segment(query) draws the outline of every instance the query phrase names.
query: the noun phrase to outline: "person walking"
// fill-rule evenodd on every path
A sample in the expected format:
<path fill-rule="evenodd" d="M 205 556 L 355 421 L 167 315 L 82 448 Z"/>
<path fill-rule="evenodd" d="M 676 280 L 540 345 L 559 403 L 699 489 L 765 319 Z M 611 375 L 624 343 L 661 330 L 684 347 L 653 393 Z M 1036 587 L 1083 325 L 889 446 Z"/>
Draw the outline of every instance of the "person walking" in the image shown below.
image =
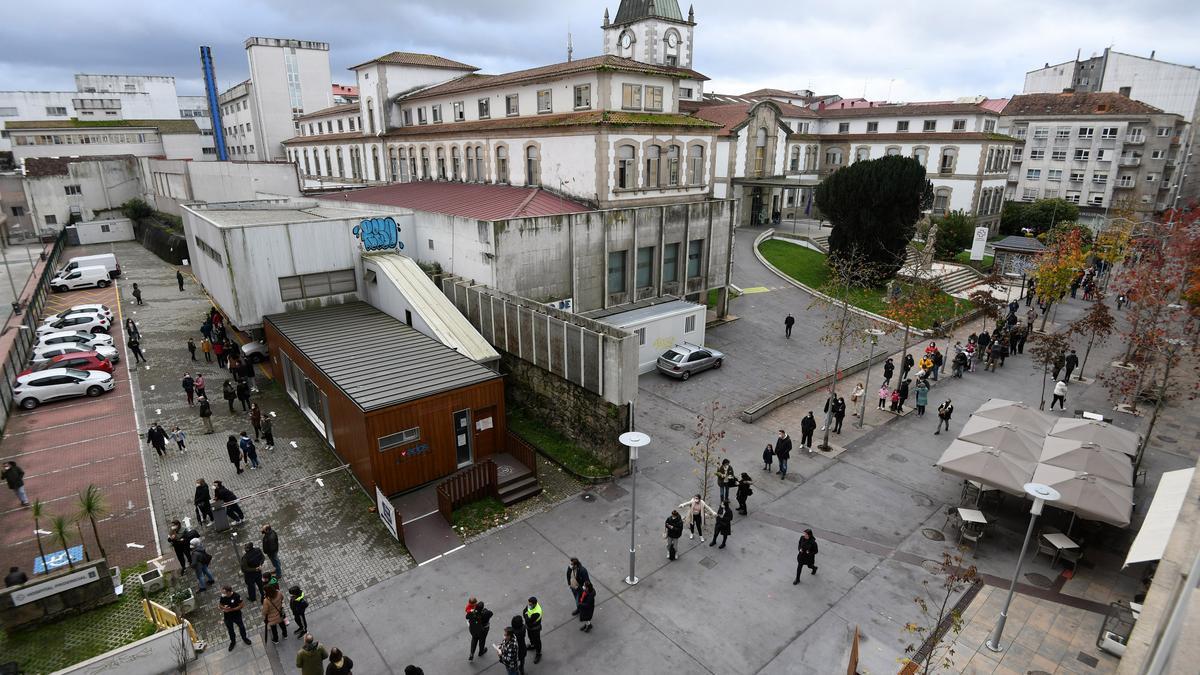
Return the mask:
<path fill-rule="evenodd" d="M 940 434 L 943 424 L 948 433 L 953 410 L 953 406 L 950 399 L 946 399 L 938 408 L 938 426 L 934 435 Z"/>
<path fill-rule="evenodd" d="M 184 292 L 184 278 L 180 270 L 176 270 L 176 278 L 178 286 L 180 292 Z"/>
<path fill-rule="evenodd" d="M 199 414 L 205 429 L 204 434 L 214 434 L 214 429 L 211 419 L 212 415 L 212 409 L 207 397 L 202 395 L 198 397 L 199 410 Z"/>
<path fill-rule="evenodd" d="M 928 396 L 929 386 L 927 382 L 923 380 L 918 382 L 915 388 L 915 403 L 918 416 L 923 418 L 928 401 Z"/>
<path fill-rule="evenodd" d="M 230 414 L 234 414 L 234 402 L 237 398 L 236 391 L 233 384 L 230 380 L 226 379 L 222 385 L 223 397 L 227 402 Z"/>
<path fill-rule="evenodd" d="M 226 512 L 233 524 L 240 524 L 245 518 L 244 514 L 239 504 L 236 503 L 237 497 L 232 491 L 225 487 L 221 481 L 214 481 L 214 496 L 222 502 L 226 509 Z"/>
<path fill-rule="evenodd" d="M 194 389 L 197 397 L 206 396 L 206 382 L 203 373 L 197 372 L 193 382 Z"/>
<path fill-rule="evenodd" d="M 731 524 L 733 515 L 731 507 L 728 500 L 724 500 L 719 507 L 716 517 L 716 522 L 712 539 L 709 545 L 711 547 L 716 545 L 718 536 L 722 536 L 722 541 L 719 548 L 725 548 L 728 536 L 731 534 Z"/>
<path fill-rule="evenodd" d="M 834 422 L 833 433 L 841 434 L 843 422 L 846 412 L 846 403 L 843 397 L 839 396 L 834 404 L 833 411 Z M 811 443 L 808 447 L 811 453 Z"/>
<path fill-rule="evenodd" d="M 244 472 L 241 464 L 245 459 L 242 451 L 235 436 L 229 435 L 227 438 L 226 446 L 228 459 L 235 467 L 237 475 Z"/>
<path fill-rule="evenodd" d="M 134 297 L 136 304 L 140 306 L 144 304 L 142 298 L 142 292 L 137 283 L 132 283 L 132 296 Z"/>
<path fill-rule="evenodd" d="M 1052 367 L 1052 372 L 1051 374 L 1054 381 L 1059 381 L 1059 375 L 1065 366 L 1066 361 L 1065 354 L 1059 353 L 1055 358 Z"/>
<path fill-rule="evenodd" d="M 762 457 L 764 465 L 763 470 L 770 472 L 774 457 L 774 450 L 772 444 L 767 444 L 763 450 Z"/>
<path fill-rule="evenodd" d="M 237 637 L 233 628 L 238 628 L 242 642 L 247 645 L 252 644 L 246 633 L 242 611 L 244 607 L 244 600 L 228 585 L 223 585 L 221 597 L 218 602 L 224 624 L 229 636 L 230 643 L 227 651 L 233 651 L 237 643 Z"/>
<path fill-rule="evenodd" d="M 584 632 L 590 632 L 592 625 L 592 621 L 595 605 L 595 589 L 589 580 L 584 585 L 578 599 L 578 607 L 576 612 L 582 625 L 580 630 Z"/>
<path fill-rule="evenodd" d="M 1052 411 L 1056 403 L 1058 404 L 1061 410 L 1065 410 L 1065 399 L 1067 392 L 1068 386 L 1065 380 L 1060 380 L 1055 385 L 1053 391 L 1052 402 L 1050 408 Z"/>
<path fill-rule="evenodd" d="M 147 361 L 140 347 L 140 341 L 136 333 L 127 339 L 127 346 L 133 354 L 135 359 L 135 363 L 141 363 Z"/>
<path fill-rule="evenodd" d="M 250 394 L 250 387 L 247 381 L 243 379 L 237 383 L 235 392 L 237 398 L 241 404 L 243 413 L 249 411 Z"/>
<path fill-rule="evenodd" d="M 667 541 L 668 561 L 675 561 L 677 554 L 677 547 L 678 541 L 681 537 L 683 529 L 683 520 L 677 510 L 672 510 L 671 515 L 668 516 L 664 524 L 664 537 Z"/>
<path fill-rule="evenodd" d="M 335 648 L 330 649 L 329 656 L 329 662 L 325 670 L 325 675 L 352 675 L 352 669 L 354 664 L 351 658 L 345 655 L 340 648 Z"/>
<path fill-rule="evenodd" d="M 258 593 L 265 593 L 261 568 L 265 561 L 265 557 L 262 550 L 255 547 L 254 542 L 246 542 L 244 548 L 245 552 L 240 559 L 240 570 L 243 574 L 246 585 L 248 599 L 252 602 L 257 601 Z"/>
<path fill-rule="evenodd" d="M 775 454 L 779 461 L 780 468 L 777 472 L 782 480 L 786 478 L 788 461 L 792 447 L 792 442 L 788 434 L 784 430 L 780 429 L 778 438 L 775 445 Z"/>
<path fill-rule="evenodd" d="M 262 418 L 261 410 L 257 403 L 252 403 L 250 409 L 249 417 L 252 426 L 255 432 L 255 436 L 254 440 L 260 440 L 261 436 Z"/>
<path fill-rule="evenodd" d="M 5 461 L 1 474 L 8 488 L 15 493 L 23 507 L 28 506 L 30 503 L 26 491 L 23 478 L 25 474 L 24 470 L 14 461 Z"/>
<path fill-rule="evenodd" d="M 477 650 L 480 657 L 485 655 L 486 638 L 490 628 L 490 620 L 494 613 L 486 608 L 484 601 L 479 601 L 466 616 L 471 643 L 468 661 L 473 661 Z"/>
<path fill-rule="evenodd" d="M 186 396 L 187 404 L 190 406 L 194 405 L 194 391 L 195 387 L 194 380 L 189 372 L 185 374 L 181 381 L 181 386 L 184 391 Z"/>
<path fill-rule="evenodd" d="M 523 675 L 528 651 L 528 646 L 526 642 L 526 630 L 523 619 L 521 615 L 515 615 L 511 618 L 509 630 L 512 634 L 517 650 L 517 662 L 515 670 L 510 671 L 519 675 Z M 507 668 L 509 664 L 505 664 Z M 503 657 L 501 661 L 503 664 Z"/>
<path fill-rule="evenodd" d="M 1117 295 L 1116 302 L 1116 307 L 1118 311 L 1121 311 L 1124 305 L 1127 301 L 1127 298 L 1124 292 L 1122 292 Z"/>
<path fill-rule="evenodd" d="M 206 337 L 203 336 L 199 346 L 206 363 L 211 363 L 212 357 L 211 358 L 212 346 L 211 341 Z"/>
<path fill-rule="evenodd" d="M 1071 375 L 1076 368 L 1078 368 L 1079 363 L 1079 359 L 1074 349 L 1071 349 L 1065 358 L 1065 372 L 1063 380 L 1065 382 L 1069 382 L 1071 378 Z"/>
<path fill-rule="evenodd" d="M 273 432 L 273 423 L 270 416 L 266 416 L 262 418 L 261 430 L 262 436 L 267 450 L 270 451 L 274 450 L 275 442 Z"/>
<path fill-rule="evenodd" d="M 580 562 L 577 558 L 570 558 L 566 574 L 568 586 L 578 604 L 579 595 L 584 583 L 591 579 L 586 568 Z"/>
<path fill-rule="evenodd" d="M 190 355 L 190 359 L 193 361 L 197 361 L 196 354 L 196 345 L 193 338 L 189 337 L 186 345 Z"/>
<path fill-rule="evenodd" d="M 902 361 L 900 380 L 905 380 L 915 365 L 914 355 L 906 353 Z"/>
<path fill-rule="evenodd" d="M 323 662 L 329 655 L 325 648 L 310 634 L 304 634 L 303 644 L 297 654 L 295 662 L 297 668 L 300 669 L 301 675 L 323 675 Z"/>
<path fill-rule="evenodd" d="M 242 379 L 248 382 L 250 389 L 252 393 L 258 393 L 257 381 L 256 377 L 257 373 L 254 365 L 248 358 L 243 360 L 240 367 L 241 371 Z"/>
<path fill-rule="evenodd" d="M 812 452 L 813 437 L 817 426 L 813 411 L 809 411 L 806 416 L 802 419 L 801 426 L 801 446 L 807 448 L 809 452 Z"/>
<path fill-rule="evenodd" d="M 271 525 L 268 523 L 263 525 L 261 529 L 262 537 L 262 550 L 272 563 L 276 577 L 282 577 L 281 565 L 278 558 L 279 544 L 278 534 L 273 529 Z"/>
<path fill-rule="evenodd" d="M 218 340 L 214 340 L 212 343 L 212 350 L 219 368 L 226 368 L 226 360 L 224 348 L 224 344 Z"/>
<path fill-rule="evenodd" d="M 171 524 L 168 536 L 168 541 L 176 555 L 181 567 L 181 572 L 187 569 L 190 556 L 190 540 L 195 537 L 190 535 L 190 531 L 185 532 L 180 521 L 174 520 Z"/>
<path fill-rule="evenodd" d="M 940 373 L 944 364 L 944 358 L 940 350 L 935 348 L 930 355 L 933 364 L 932 373 L 932 379 L 935 381 L 939 381 Z"/>
<path fill-rule="evenodd" d="M 785 331 L 785 338 L 790 339 L 793 328 L 795 321 L 793 315 L 789 313 L 786 317 L 784 321 Z"/>
<path fill-rule="evenodd" d="M 127 338 L 133 338 L 135 337 L 140 339 L 140 331 L 136 324 L 132 318 L 127 318 L 124 323 L 125 327 L 125 331 Z"/>
<path fill-rule="evenodd" d="M 693 539 L 698 532 L 699 534 L 701 543 L 705 541 L 703 529 L 705 511 L 716 517 L 716 512 L 704 502 L 698 493 L 692 499 L 682 504 L 677 508 L 687 508 L 687 518 L 689 533 L 689 539 Z"/>
<path fill-rule="evenodd" d="M 526 608 L 522 611 L 528 637 L 529 649 L 534 650 L 534 664 L 540 663 L 542 652 L 541 636 L 543 612 L 536 597 L 531 596 L 528 600 Z"/>
<path fill-rule="evenodd" d="M 519 671 L 519 650 L 513 628 L 509 625 L 504 628 L 502 641 L 494 646 L 499 661 L 505 667 L 507 675 L 518 675 Z"/>
<path fill-rule="evenodd" d="M 179 426 L 175 426 L 173 430 L 170 433 L 170 437 L 176 444 L 181 453 L 186 451 L 186 433 Z"/>
<path fill-rule="evenodd" d="M 716 471 L 716 481 L 719 488 L 719 497 L 720 501 L 727 501 L 730 488 L 736 486 L 737 480 L 736 474 L 728 458 L 724 458 Z"/>
<path fill-rule="evenodd" d="M 895 367 L 894 360 L 889 356 L 885 361 L 883 368 L 883 386 L 887 389 L 890 385 L 890 381 L 893 376 Z"/>
<path fill-rule="evenodd" d="M 884 410 L 891 397 L 891 391 L 886 383 L 880 386 L 878 393 L 878 410 Z"/>
<path fill-rule="evenodd" d="M 196 487 L 194 493 L 194 504 L 198 523 L 202 525 L 213 521 L 213 513 L 211 505 L 212 496 L 208 485 L 205 480 L 202 478 L 196 480 Z"/>
<path fill-rule="evenodd" d="M 306 618 L 306 613 L 309 603 L 300 587 L 295 584 L 288 589 L 289 597 L 289 606 L 296 623 L 296 633 L 298 639 L 309 630 Z"/>
<path fill-rule="evenodd" d="M 252 469 L 259 469 L 260 467 L 258 460 L 256 447 L 254 443 L 249 437 L 247 432 L 243 431 L 238 442 L 240 450 Z"/>
<path fill-rule="evenodd" d="M 167 434 L 162 428 L 160 424 L 156 423 L 149 427 L 146 433 L 146 440 L 156 451 L 159 457 L 165 456 L 165 450 L 167 438 Z"/>
<path fill-rule="evenodd" d="M 272 586 L 266 588 L 263 593 L 262 612 L 265 626 L 270 628 L 271 638 L 272 643 L 278 643 L 280 629 L 284 638 L 288 636 L 287 625 L 285 620 L 284 603 L 283 596 L 276 587 Z"/>
<path fill-rule="evenodd" d="M 738 482 L 736 497 L 738 504 L 738 512 L 742 515 L 748 515 L 747 510 L 746 501 L 753 493 L 752 486 L 753 482 L 750 476 L 746 473 L 742 473 L 741 478 Z"/>
<path fill-rule="evenodd" d="M 212 584 L 216 582 L 209 570 L 209 565 L 212 561 L 212 556 L 205 549 L 202 541 L 198 536 L 190 541 L 191 558 L 190 560 L 199 585 L 199 591 L 203 592 L 207 590 L 208 584 Z"/>
<path fill-rule="evenodd" d="M 818 553 L 819 548 L 811 529 L 805 529 L 799 540 L 798 544 L 797 567 L 795 579 L 793 585 L 799 584 L 801 580 L 802 569 L 807 566 L 811 569 L 811 574 L 815 575 L 818 568 L 815 564 L 815 558 Z"/>

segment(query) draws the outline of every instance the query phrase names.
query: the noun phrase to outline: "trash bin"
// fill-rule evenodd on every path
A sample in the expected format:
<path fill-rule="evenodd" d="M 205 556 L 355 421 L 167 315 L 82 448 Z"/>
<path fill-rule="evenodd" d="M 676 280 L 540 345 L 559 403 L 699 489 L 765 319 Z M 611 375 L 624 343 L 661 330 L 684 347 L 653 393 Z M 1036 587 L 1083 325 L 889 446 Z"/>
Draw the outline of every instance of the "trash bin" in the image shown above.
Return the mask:
<path fill-rule="evenodd" d="M 213 501 L 213 517 L 212 528 L 218 532 L 223 532 L 230 529 L 230 522 L 224 502 L 218 499 Z"/>

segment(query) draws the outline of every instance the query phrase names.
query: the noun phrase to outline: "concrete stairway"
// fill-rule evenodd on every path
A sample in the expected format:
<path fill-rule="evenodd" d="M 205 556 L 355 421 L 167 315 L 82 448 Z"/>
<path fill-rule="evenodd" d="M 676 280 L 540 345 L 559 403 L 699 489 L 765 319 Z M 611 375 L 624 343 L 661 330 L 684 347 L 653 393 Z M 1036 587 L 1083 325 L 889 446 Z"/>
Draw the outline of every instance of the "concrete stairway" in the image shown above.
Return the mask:
<path fill-rule="evenodd" d="M 523 500 L 534 497 L 542 492 L 542 488 L 536 477 L 531 472 L 522 475 L 500 480 L 497 490 L 499 499 L 506 507 Z"/>
<path fill-rule="evenodd" d="M 809 236 L 808 239 L 825 253 L 828 253 L 829 249 L 829 235 L 819 235 L 817 236 Z"/>
<path fill-rule="evenodd" d="M 981 275 L 971 267 L 961 266 L 949 274 L 938 278 L 938 283 L 942 290 L 948 293 L 953 294 L 969 288 L 980 282 Z"/>

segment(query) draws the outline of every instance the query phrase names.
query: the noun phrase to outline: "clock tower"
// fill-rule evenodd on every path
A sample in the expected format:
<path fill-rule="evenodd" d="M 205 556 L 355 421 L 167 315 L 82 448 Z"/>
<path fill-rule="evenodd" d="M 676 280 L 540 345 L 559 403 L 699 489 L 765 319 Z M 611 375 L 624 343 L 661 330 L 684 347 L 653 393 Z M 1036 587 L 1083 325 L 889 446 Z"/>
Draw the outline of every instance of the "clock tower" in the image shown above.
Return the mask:
<path fill-rule="evenodd" d="M 682 15 L 677 0 L 621 0 L 615 18 L 611 20 L 606 8 L 603 22 L 604 42 L 603 54 L 628 58 L 645 63 L 686 68 L 692 68 L 693 54 L 694 11 L 690 7 L 686 18 Z"/>

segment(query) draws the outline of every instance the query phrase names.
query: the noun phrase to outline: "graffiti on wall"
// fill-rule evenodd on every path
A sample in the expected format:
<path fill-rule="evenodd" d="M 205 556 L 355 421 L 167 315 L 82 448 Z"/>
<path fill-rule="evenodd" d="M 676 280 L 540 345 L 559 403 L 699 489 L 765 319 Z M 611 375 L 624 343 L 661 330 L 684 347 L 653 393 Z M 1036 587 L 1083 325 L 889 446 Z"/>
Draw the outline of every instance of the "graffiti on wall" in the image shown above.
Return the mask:
<path fill-rule="evenodd" d="M 404 250 L 404 243 L 399 240 L 400 227 L 392 217 L 365 219 L 353 228 L 352 233 L 358 239 L 363 250 L 368 251 Z"/>

